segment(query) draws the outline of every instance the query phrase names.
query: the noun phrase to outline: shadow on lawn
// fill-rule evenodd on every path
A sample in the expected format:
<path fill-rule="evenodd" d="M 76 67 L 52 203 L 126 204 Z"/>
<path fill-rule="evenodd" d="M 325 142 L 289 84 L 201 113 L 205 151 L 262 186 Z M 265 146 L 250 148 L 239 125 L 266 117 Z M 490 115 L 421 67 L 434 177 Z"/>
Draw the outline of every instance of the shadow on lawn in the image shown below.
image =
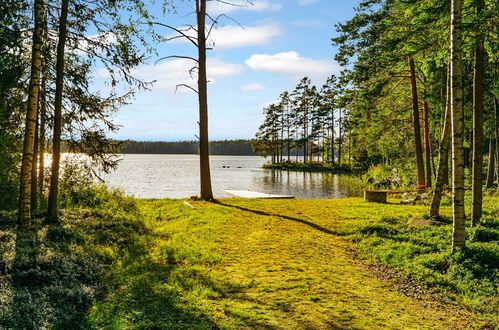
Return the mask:
<path fill-rule="evenodd" d="M 311 227 L 324 233 L 332 235 L 338 235 L 338 233 L 307 220 L 288 216 L 284 215 L 270 213 L 262 211 L 254 210 L 240 206 L 229 204 L 224 203 L 220 201 L 216 201 L 217 204 L 224 206 L 238 209 L 244 211 L 253 213 L 258 215 L 274 217 L 278 217 L 284 219 L 301 223 Z"/>
<path fill-rule="evenodd" d="M 192 273 L 196 283 L 182 283 L 174 290 L 158 290 L 158 283 L 164 283 L 180 265 L 179 260 L 170 260 L 164 264 L 149 264 L 149 247 L 143 237 L 150 234 L 141 222 L 117 219 L 94 212 L 89 215 L 73 214 L 68 217 L 63 217 L 61 223 L 48 225 L 44 224 L 42 219 L 34 219 L 32 229 L 16 233 L 16 221 L 13 215 L 7 220 L 0 218 L 0 315 L 0 328 L 27 329 L 49 328 L 55 329 L 102 328 L 119 328 L 124 325 L 148 328 L 193 327 L 211 328 L 216 327 L 209 317 L 194 308 L 183 305 L 179 290 L 201 283 L 206 286 L 216 286 L 200 274 Z M 98 305 L 98 313 L 89 310 L 94 305 Z M 124 320 L 133 321 L 128 325 Z M 117 268 L 116 263 L 123 265 Z"/>

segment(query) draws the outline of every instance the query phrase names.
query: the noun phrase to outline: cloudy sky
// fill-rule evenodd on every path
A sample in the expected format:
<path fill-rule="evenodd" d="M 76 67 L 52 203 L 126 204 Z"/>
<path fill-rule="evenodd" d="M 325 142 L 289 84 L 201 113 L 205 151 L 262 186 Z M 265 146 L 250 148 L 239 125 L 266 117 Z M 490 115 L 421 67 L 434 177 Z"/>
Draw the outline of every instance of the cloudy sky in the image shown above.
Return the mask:
<path fill-rule="evenodd" d="M 242 25 L 224 19 L 210 37 L 215 49 L 208 52 L 209 100 L 209 116 L 210 140 L 222 139 L 253 138 L 262 120 L 262 107 L 276 100 L 283 90 L 292 90 L 300 78 L 306 75 L 312 78 L 313 83 L 321 85 L 327 76 L 338 72 L 339 68 L 333 59 L 335 52 L 330 40 L 335 34 L 334 25 L 353 16 L 353 7 L 358 1 L 332 0 L 254 0 L 252 6 L 239 7 L 210 3 L 209 12 L 212 16 L 225 13 Z M 197 133 L 197 95 L 187 89 L 175 91 L 175 86 L 180 83 L 195 86 L 196 81 L 191 79 L 188 72 L 193 63 L 184 59 L 170 59 L 153 64 L 157 58 L 152 57 L 149 65 L 143 65 L 135 71 L 136 76 L 148 81 L 156 81 L 150 91 L 139 92 L 131 104 L 121 109 L 115 116 L 115 121 L 124 127 L 113 137 L 121 139 L 132 139 L 142 141 L 165 141 L 194 140 Z M 177 39 L 157 46 L 160 57 L 171 55 L 195 56 L 195 47 L 188 42 Z M 192 1 L 181 2 L 176 12 L 160 19 L 165 23 L 178 27 L 193 22 Z M 171 31 L 158 29 L 158 32 L 169 35 Z"/>

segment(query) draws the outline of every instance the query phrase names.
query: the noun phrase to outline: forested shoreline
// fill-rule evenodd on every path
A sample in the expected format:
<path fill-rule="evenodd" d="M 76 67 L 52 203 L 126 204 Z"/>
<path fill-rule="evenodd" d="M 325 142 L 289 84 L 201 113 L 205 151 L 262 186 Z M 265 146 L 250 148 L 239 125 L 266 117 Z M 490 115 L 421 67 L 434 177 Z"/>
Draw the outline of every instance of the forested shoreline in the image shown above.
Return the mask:
<path fill-rule="evenodd" d="M 124 154 L 198 154 L 199 144 L 197 141 L 182 141 L 174 142 L 152 141 L 123 141 L 123 147 L 120 148 L 118 152 Z M 252 140 L 234 140 L 212 141 L 210 143 L 209 150 L 211 155 L 259 155 L 252 149 Z"/>

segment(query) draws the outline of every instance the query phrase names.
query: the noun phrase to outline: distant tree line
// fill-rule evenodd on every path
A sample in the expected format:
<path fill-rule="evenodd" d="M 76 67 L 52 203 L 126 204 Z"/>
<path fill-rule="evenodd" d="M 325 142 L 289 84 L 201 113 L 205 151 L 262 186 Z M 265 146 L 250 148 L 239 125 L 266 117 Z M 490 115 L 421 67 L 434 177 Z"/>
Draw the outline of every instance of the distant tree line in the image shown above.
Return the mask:
<path fill-rule="evenodd" d="M 199 149 L 199 145 L 197 141 L 160 142 L 134 141 L 126 141 L 120 151 L 122 154 L 198 154 Z M 237 139 L 239 140 L 230 140 L 212 141 L 210 142 L 209 151 L 211 155 L 258 155 L 253 149 L 251 140 Z"/>

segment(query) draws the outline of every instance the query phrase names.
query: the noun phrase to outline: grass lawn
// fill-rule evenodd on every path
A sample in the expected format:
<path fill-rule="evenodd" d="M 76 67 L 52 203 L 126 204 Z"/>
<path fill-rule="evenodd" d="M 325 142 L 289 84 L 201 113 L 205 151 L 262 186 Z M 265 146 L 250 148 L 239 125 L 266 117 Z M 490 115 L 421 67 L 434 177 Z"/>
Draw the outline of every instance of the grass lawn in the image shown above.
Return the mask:
<path fill-rule="evenodd" d="M 25 326 L 72 327 L 116 329 L 231 328 L 429 328 L 450 328 L 479 327 L 497 322 L 497 245 L 497 226 L 473 233 L 470 243 L 471 256 L 449 256 L 450 225 L 439 226 L 407 227 L 407 218 L 423 216 L 427 207 L 367 203 L 357 198 L 330 200 L 265 200 L 221 199 L 219 203 L 191 202 L 195 209 L 185 206 L 181 200 L 135 200 L 119 197 L 124 200 L 106 207 L 66 212 L 61 225 L 48 226 L 37 220 L 28 242 L 16 238 L 12 217 L 4 215 L 0 222 L 0 247 L 5 252 L 0 263 L 4 269 L 0 284 L 4 289 L 0 294 L 0 327 Z M 489 197 L 485 203 L 486 217 L 497 220 L 499 199 Z M 446 296 L 445 302 L 427 294 L 417 283 L 422 283 Z M 394 268 L 370 267 L 370 263 L 384 264 Z M 449 214 L 451 208 L 443 207 L 443 214 Z M 463 261 L 465 266 L 456 266 L 456 261 Z"/>

